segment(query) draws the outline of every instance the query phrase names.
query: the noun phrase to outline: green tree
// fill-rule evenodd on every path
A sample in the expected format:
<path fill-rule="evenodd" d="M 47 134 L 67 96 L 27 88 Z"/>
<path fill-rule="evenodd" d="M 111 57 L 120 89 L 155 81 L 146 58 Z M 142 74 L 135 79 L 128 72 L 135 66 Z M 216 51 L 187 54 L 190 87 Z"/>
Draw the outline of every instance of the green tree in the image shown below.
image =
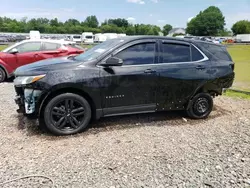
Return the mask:
<path fill-rule="evenodd" d="M 173 27 L 169 24 L 166 24 L 163 28 L 163 32 L 164 36 L 168 35 L 170 31 L 171 31 Z"/>
<path fill-rule="evenodd" d="M 85 21 L 86 26 L 93 28 L 98 28 L 99 23 L 97 17 L 93 15 L 92 16 L 88 16 Z"/>
<path fill-rule="evenodd" d="M 246 20 L 242 20 L 237 22 L 231 27 L 233 28 L 231 28 L 234 34 L 234 35 L 241 34 L 250 34 L 250 21 Z"/>
<path fill-rule="evenodd" d="M 111 19 L 104 21 L 104 25 L 109 24 L 113 24 L 119 27 L 123 27 L 127 28 L 129 26 L 129 22 L 125 19 L 121 18 L 116 18 L 118 19 Z"/>
<path fill-rule="evenodd" d="M 135 28 L 132 26 L 128 26 L 126 29 L 126 34 L 129 35 L 135 35 L 136 33 Z"/>
<path fill-rule="evenodd" d="M 202 11 L 187 24 L 186 32 L 189 34 L 195 35 L 198 36 L 214 36 L 216 35 L 224 29 L 225 23 L 225 18 L 219 8 L 214 6 L 211 6 L 209 7 L 203 11 Z"/>

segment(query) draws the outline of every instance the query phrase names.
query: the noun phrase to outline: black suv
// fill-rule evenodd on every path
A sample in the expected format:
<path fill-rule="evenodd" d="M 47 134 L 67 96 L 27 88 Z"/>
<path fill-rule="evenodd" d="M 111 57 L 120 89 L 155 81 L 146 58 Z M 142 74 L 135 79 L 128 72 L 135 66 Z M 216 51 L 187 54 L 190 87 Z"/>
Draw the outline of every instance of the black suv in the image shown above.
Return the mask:
<path fill-rule="evenodd" d="M 72 56 L 45 60 L 21 67 L 16 70 L 14 84 L 17 95 L 15 100 L 19 107 L 18 112 L 21 112 L 28 116 L 38 117 L 51 132 L 57 135 L 66 135 L 80 132 L 87 128 L 91 118 L 99 119 L 101 117 L 139 113 L 144 113 L 169 110 L 186 110 L 189 117 L 197 119 L 205 118 L 209 115 L 213 107 L 213 97 L 222 94 L 222 90 L 231 86 L 234 79 L 234 64 L 225 47 L 221 45 L 195 40 L 160 37 L 144 36 L 135 36 L 109 40 L 90 49 L 84 53 L 77 56 Z"/>

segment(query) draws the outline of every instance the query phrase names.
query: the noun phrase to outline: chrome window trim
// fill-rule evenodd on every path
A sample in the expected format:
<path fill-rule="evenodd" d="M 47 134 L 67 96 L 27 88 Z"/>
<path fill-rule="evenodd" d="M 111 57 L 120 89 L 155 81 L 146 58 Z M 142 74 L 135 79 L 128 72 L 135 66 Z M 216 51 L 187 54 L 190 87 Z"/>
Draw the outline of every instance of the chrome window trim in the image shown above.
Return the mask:
<path fill-rule="evenodd" d="M 200 60 L 196 61 L 185 62 L 181 62 L 165 63 L 158 63 L 150 64 L 134 65 L 123 65 L 118 67 L 135 67 L 148 66 L 163 65 L 170 64 L 174 65 L 172 64 L 181 64 L 186 63 L 184 64 L 191 63 L 198 63 L 203 62 L 209 60 L 209 59 L 198 47 L 191 43 L 188 44 L 192 45 L 195 48 L 201 53 L 204 58 Z M 104 67 L 97 64 L 96 66 L 99 67 Z M 107 58 L 111 57 L 111 54 L 110 56 L 105 58 L 105 59 L 109 59 Z M 102 61 L 104 61 L 103 59 Z"/>

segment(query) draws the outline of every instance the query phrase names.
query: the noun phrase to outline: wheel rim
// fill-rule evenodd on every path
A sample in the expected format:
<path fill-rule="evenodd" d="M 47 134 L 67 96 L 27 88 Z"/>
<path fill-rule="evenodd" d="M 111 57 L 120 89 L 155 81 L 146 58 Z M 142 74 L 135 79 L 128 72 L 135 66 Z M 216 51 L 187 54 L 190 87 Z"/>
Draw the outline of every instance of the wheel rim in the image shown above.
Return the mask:
<path fill-rule="evenodd" d="M 209 110 L 209 103 L 208 99 L 204 98 L 198 98 L 194 104 L 194 112 L 199 115 L 201 115 L 206 114 Z"/>
<path fill-rule="evenodd" d="M 54 127 L 62 131 L 72 131 L 78 129 L 83 123 L 85 119 L 85 110 L 84 105 L 80 102 L 74 99 L 65 99 L 57 103 L 52 107 L 50 115 L 53 123 Z"/>

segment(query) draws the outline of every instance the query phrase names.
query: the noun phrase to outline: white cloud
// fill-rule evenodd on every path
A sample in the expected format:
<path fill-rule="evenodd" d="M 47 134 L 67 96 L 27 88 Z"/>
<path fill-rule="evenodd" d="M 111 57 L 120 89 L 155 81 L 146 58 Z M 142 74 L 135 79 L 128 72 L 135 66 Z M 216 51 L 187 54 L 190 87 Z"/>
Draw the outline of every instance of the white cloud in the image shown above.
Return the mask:
<path fill-rule="evenodd" d="M 152 2 L 157 3 L 160 1 L 158 0 L 151 0 Z"/>
<path fill-rule="evenodd" d="M 127 20 L 132 22 L 136 20 L 136 19 L 132 17 L 128 17 Z"/>
<path fill-rule="evenodd" d="M 158 23 L 162 23 L 166 22 L 166 20 L 157 20 Z"/>
<path fill-rule="evenodd" d="M 154 16 L 152 15 L 154 14 L 149 14 L 150 17 Z"/>
<path fill-rule="evenodd" d="M 127 0 L 127 2 L 132 3 L 140 4 L 144 4 L 146 3 L 142 0 Z"/>

